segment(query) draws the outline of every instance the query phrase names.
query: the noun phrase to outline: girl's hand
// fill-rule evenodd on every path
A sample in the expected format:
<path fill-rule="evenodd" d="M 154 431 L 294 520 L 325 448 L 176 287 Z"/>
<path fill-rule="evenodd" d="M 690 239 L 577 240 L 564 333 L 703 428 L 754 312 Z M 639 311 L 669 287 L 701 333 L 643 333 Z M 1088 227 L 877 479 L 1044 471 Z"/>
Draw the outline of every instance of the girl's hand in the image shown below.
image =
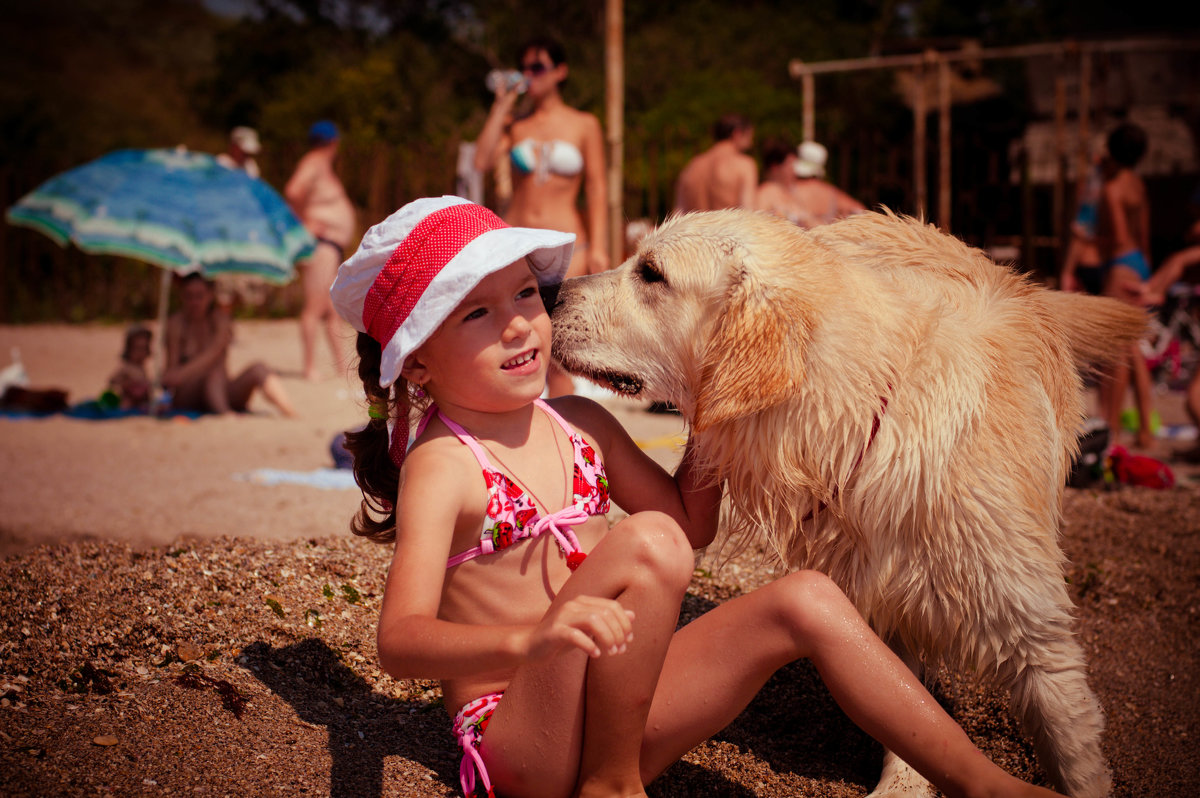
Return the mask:
<path fill-rule="evenodd" d="M 590 596 L 578 596 L 552 608 L 533 631 L 529 646 L 529 659 L 536 660 L 547 658 L 561 653 L 573 647 L 584 651 L 593 658 L 623 653 L 633 638 L 633 612 L 622 607 L 617 601 Z"/>

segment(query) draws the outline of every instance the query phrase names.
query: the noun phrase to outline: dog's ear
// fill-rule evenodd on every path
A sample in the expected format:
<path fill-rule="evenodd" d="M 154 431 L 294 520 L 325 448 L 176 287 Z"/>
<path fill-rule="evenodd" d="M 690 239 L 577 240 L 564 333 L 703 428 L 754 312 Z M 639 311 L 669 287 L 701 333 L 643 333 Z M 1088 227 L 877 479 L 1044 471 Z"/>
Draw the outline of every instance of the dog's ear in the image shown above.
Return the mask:
<path fill-rule="evenodd" d="M 795 391 L 804 378 L 804 356 L 811 334 L 812 314 L 801 299 L 778 288 L 772 289 L 743 272 L 742 277 L 731 289 L 724 310 L 706 347 L 700 370 L 700 381 L 692 427 L 699 431 L 724 421 L 757 412 L 779 403 Z"/>

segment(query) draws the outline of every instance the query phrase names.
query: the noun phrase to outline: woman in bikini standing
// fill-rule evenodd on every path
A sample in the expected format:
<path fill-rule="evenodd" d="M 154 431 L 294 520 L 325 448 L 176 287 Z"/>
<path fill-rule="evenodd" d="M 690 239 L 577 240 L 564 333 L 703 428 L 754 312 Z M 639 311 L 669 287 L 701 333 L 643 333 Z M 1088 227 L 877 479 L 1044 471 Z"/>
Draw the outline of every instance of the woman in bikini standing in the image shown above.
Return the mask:
<path fill-rule="evenodd" d="M 577 244 L 566 277 L 602 272 L 611 266 L 607 244 L 607 197 L 603 131 L 597 116 L 568 106 L 559 91 L 568 74 L 565 52 L 558 42 L 548 39 L 534 39 L 519 49 L 518 64 L 525 78 L 525 100 L 518 109 L 519 90 L 499 86 L 491 111 L 476 144 L 475 169 L 488 172 L 507 156 L 513 178 L 512 195 L 504 215 L 506 222 L 515 226 L 557 230 L 576 234 Z M 570 376 L 553 364 L 547 380 L 550 397 L 574 393 Z M 582 188 L 585 200 L 585 213 L 581 210 L 577 201 Z"/>

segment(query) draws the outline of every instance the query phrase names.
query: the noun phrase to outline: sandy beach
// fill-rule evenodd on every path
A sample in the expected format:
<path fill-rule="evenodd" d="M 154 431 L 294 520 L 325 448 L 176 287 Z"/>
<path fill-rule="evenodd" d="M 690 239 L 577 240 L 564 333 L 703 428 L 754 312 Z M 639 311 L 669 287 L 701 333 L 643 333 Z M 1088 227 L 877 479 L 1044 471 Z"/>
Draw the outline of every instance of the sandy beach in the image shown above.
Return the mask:
<path fill-rule="evenodd" d="M 319 383 L 300 380 L 300 343 L 295 321 L 240 321 L 230 362 L 234 370 L 259 359 L 278 369 L 302 418 L 286 419 L 257 399 L 249 414 L 191 419 L 0 418 L 0 793 L 7 795 L 245 795 L 456 796 L 458 759 L 436 684 L 391 679 L 374 664 L 374 627 L 389 551 L 349 536 L 346 523 L 358 505 L 358 490 L 272 482 L 264 474 L 310 475 L 333 466 L 330 441 L 365 416 L 355 381 L 330 369 Z M 1200 498 L 1194 469 L 1179 467 L 1176 489 L 1068 490 L 1063 542 L 1092 680 L 1110 719 L 1105 741 L 1118 796 L 1188 796 L 1200 794 L 1198 655 L 1200 651 Z M 785 668 L 729 730 L 691 753 L 649 788 L 654 796 L 857 796 L 869 792 L 878 773 L 879 747 L 848 723 L 807 664 Z M 63 388 L 72 404 L 96 397 L 117 363 L 124 327 L 103 325 L 0 327 L 0 368 L 17 349 L 35 388 Z M 1031 748 L 1006 714 L 1002 698 L 959 675 L 942 672 L 934 691 L 990 757 L 1021 777 L 1044 783 Z M 753 550 L 718 568 L 706 557 L 685 606 L 685 618 L 769 580 L 776 572 Z M 648 413 L 643 405 L 616 399 L 604 401 L 652 456 L 673 467 L 684 427 L 677 416 Z M 1181 422 L 1179 398 L 1171 395 L 1159 402 L 1165 423 Z"/>

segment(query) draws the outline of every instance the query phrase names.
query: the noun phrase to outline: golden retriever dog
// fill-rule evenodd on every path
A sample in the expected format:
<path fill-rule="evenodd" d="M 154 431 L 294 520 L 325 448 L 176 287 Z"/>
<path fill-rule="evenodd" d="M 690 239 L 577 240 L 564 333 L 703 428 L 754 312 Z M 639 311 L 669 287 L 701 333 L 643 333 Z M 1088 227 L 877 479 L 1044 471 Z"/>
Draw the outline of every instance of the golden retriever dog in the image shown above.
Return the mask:
<path fill-rule="evenodd" d="M 1125 356 L 1146 325 L 1144 313 L 1116 301 L 1046 289 L 927 224 L 886 213 L 866 213 L 807 231 L 763 213 L 729 210 L 675 216 L 643 240 L 634 256 L 612 272 L 566 281 L 553 308 L 553 354 L 565 368 L 624 394 L 673 403 L 687 419 L 699 453 L 727 485 L 726 533 L 735 541 L 765 535 L 788 567 L 825 571 L 849 595 L 865 618 L 915 668 L 940 662 L 986 676 L 1011 693 L 1011 706 L 1035 744 L 1042 766 L 1057 788 L 1079 798 L 1108 795 L 1111 780 L 1101 751 L 1102 711 L 1087 683 L 1085 657 L 1073 634 L 1073 608 L 1064 579 L 1065 557 L 1058 544 L 1063 492 L 1085 414 L 1081 368 Z M 896 794 L 925 782 L 890 754 L 876 794 Z"/>

